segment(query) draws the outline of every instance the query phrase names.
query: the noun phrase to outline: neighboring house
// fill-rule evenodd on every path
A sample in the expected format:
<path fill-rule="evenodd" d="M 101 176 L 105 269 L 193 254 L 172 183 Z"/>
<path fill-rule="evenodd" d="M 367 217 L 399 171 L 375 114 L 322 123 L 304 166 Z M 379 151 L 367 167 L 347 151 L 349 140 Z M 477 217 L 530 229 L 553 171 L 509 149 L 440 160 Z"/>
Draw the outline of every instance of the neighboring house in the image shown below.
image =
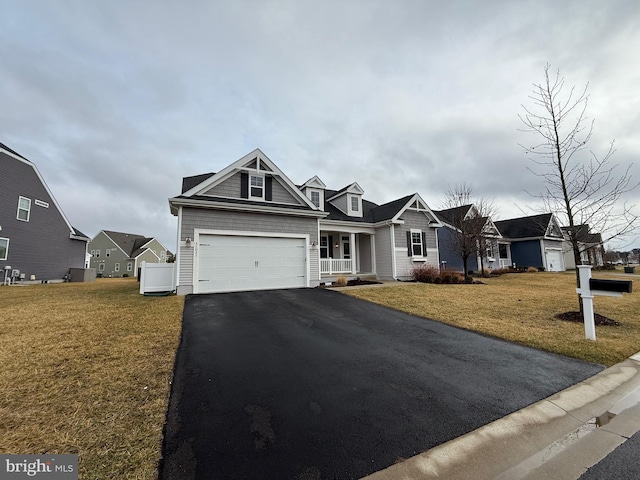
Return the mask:
<path fill-rule="evenodd" d="M 462 255 L 469 253 L 467 265 L 467 271 L 480 271 L 481 266 L 490 270 L 508 267 L 512 264 L 511 259 L 510 242 L 503 237 L 490 217 L 481 217 L 476 207 L 471 204 L 434 212 L 444 226 L 438 230 L 438 243 L 441 265 L 450 270 L 464 271 Z M 477 233 L 482 234 L 475 239 Z"/>
<path fill-rule="evenodd" d="M 177 290 L 179 294 L 302 287 L 314 287 L 324 282 L 334 281 L 339 274 L 349 277 L 369 276 L 381 279 L 409 279 L 414 265 L 425 263 L 438 265 L 437 230 L 441 225 L 433 213 L 417 193 L 379 206 L 363 198 L 364 190 L 355 182 L 339 190 L 330 189 L 316 176 L 297 187 L 261 150 L 257 149 L 216 173 L 211 173 L 183 178 L 182 195 L 169 199 L 171 212 L 178 217 Z"/>
<path fill-rule="evenodd" d="M 0 270 L 4 281 L 5 267 L 10 266 L 14 275 L 26 281 L 50 281 L 61 280 L 68 274 L 70 268 L 84 268 L 88 237 L 73 227 L 56 201 L 34 163 L 0 142 Z"/>
<path fill-rule="evenodd" d="M 601 233 L 590 233 L 590 228 L 588 224 L 574 226 L 574 229 L 579 248 L 581 261 L 583 265 L 590 265 L 600 267 L 604 265 L 604 255 L 605 251 Z M 561 227 L 565 241 L 564 250 L 565 269 L 574 269 L 576 268 L 571 239 L 571 227 Z"/>
<path fill-rule="evenodd" d="M 509 240 L 511 245 L 511 258 L 516 267 L 542 267 L 547 271 L 566 271 L 563 252 L 564 240 L 562 231 L 554 215 L 548 213 L 517 218 L 495 222 L 495 225 L 505 239 Z"/>
<path fill-rule="evenodd" d="M 97 276 L 108 277 L 120 277 L 137 276 L 139 267 L 143 261 L 151 263 L 165 263 L 170 253 L 157 239 L 133 234 L 102 230 L 90 241 L 88 246 L 91 257 L 90 264 L 92 268 L 96 268 Z"/>

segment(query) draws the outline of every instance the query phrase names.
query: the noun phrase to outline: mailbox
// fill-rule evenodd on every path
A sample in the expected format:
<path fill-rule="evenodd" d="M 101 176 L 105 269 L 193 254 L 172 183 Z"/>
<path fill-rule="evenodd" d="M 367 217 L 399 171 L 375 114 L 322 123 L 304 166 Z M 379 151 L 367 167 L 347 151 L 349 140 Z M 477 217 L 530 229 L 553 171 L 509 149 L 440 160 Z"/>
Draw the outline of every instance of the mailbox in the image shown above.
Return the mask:
<path fill-rule="evenodd" d="M 590 290 L 595 291 L 626 293 L 632 293 L 632 281 L 614 280 L 608 280 L 589 278 L 589 284 Z"/>

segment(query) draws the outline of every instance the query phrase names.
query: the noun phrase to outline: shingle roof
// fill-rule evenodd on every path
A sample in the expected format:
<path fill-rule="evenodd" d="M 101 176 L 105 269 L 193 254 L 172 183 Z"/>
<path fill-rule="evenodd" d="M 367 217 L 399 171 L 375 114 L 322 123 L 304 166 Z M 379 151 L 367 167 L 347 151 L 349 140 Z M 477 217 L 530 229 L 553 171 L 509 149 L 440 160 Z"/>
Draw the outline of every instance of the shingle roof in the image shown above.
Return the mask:
<path fill-rule="evenodd" d="M 602 235 L 599 233 L 589 233 L 590 227 L 587 223 L 573 227 L 576 229 L 578 241 L 586 243 L 595 244 L 602 243 Z M 571 227 L 561 227 L 563 233 L 568 233 Z"/>
<path fill-rule="evenodd" d="M 545 236 L 552 217 L 550 213 L 536 215 L 498 221 L 493 222 L 503 236 L 509 238 L 518 238 L 541 237 Z"/>
<path fill-rule="evenodd" d="M 460 223 L 460 220 L 465 218 L 466 215 L 473 205 L 469 204 L 470 205 L 465 205 L 437 211 L 433 211 L 435 215 L 443 220 L 450 225 L 454 225 Z"/>
<path fill-rule="evenodd" d="M 215 174 L 215 173 L 211 172 L 211 173 L 200 174 L 194 176 L 184 177 L 182 183 L 182 188 L 181 193 L 184 193 L 189 190 L 203 182 Z"/>
<path fill-rule="evenodd" d="M 141 252 L 141 247 L 153 239 L 141 235 L 110 231 L 104 230 L 104 233 L 110 237 L 130 258 L 133 258 Z"/>
<path fill-rule="evenodd" d="M 23 159 L 29 162 L 31 161 L 27 159 L 27 158 L 18 153 L 4 144 L 0 142 L 0 148 L 5 150 L 13 154 L 18 156 Z"/>

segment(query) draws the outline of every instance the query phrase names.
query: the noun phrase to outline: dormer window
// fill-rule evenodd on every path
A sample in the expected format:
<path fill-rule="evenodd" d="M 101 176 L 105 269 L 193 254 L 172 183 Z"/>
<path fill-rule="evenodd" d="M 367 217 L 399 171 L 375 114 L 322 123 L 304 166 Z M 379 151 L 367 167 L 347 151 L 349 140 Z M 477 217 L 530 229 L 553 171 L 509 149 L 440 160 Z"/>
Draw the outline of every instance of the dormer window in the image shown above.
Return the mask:
<path fill-rule="evenodd" d="M 320 207 L 320 192 L 316 190 L 311 190 L 310 193 L 310 199 L 313 204 L 317 207 Z"/>
<path fill-rule="evenodd" d="M 351 210 L 354 212 L 358 212 L 359 210 L 359 197 L 357 196 L 351 196 L 350 201 L 351 199 Z"/>
<path fill-rule="evenodd" d="M 264 199 L 264 177 L 260 175 L 250 175 L 250 198 L 259 199 Z"/>

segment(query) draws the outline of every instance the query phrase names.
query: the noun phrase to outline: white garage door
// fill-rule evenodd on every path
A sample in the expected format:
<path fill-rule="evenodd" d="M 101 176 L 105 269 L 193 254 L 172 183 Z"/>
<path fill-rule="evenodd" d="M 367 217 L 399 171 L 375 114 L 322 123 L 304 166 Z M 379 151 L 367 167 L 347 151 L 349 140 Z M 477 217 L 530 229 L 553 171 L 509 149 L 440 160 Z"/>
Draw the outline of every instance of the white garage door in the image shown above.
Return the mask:
<path fill-rule="evenodd" d="M 205 293 L 267 289 L 307 287 L 306 248 L 305 238 L 296 238 L 218 235 L 200 235 L 195 268 L 198 274 L 196 289 L 197 293 Z"/>
<path fill-rule="evenodd" d="M 549 249 L 545 250 L 547 265 L 547 271 L 563 271 L 562 256 L 562 252 L 559 250 L 554 250 Z"/>

